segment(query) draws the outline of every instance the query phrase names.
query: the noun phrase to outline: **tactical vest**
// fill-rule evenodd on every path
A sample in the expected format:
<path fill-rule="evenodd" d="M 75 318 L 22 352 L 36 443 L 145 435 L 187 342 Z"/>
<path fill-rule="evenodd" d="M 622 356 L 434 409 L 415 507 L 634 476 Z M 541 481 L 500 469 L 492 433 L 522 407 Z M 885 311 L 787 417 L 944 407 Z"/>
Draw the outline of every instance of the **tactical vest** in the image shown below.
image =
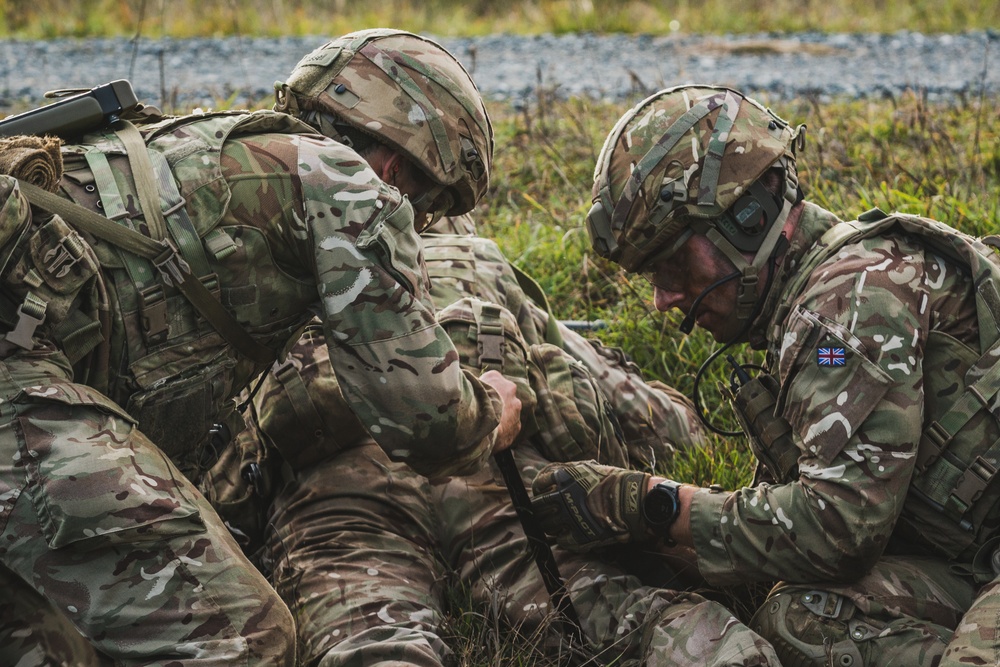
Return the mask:
<path fill-rule="evenodd" d="M 857 221 L 838 224 L 826 232 L 816 247 L 805 256 L 788 286 L 772 321 L 779 328 L 814 270 L 847 245 L 895 230 L 917 237 L 931 250 L 969 271 L 975 293 L 980 348 L 984 353 L 975 352 L 945 334 L 929 333 L 925 369 L 944 363 L 961 364 L 965 383 L 954 392 L 955 399 L 932 414 L 924 414 L 924 432 L 918 447 L 916 467 L 898 530 L 922 538 L 951 558 L 966 558 L 994 535 L 1000 516 L 1000 484 L 996 484 L 1000 465 L 1000 279 L 1000 257 L 994 247 L 1000 246 L 1000 239 L 994 237 L 978 240 L 931 219 L 901 214 L 888 215 L 876 209 L 860 216 Z M 943 379 L 925 372 L 924 396 L 944 394 Z M 788 463 L 788 452 L 775 451 L 770 458 Z M 772 331 L 769 340 L 774 341 L 777 336 Z"/>
<path fill-rule="evenodd" d="M 521 428 L 516 442 L 531 442 L 550 461 L 596 460 L 606 464 L 622 467 L 627 466 L 627 456 L 620 428 L 608 401 L 588 370 L 559 347 L 546 343 L 527 344 L 521 334 L 516 319 L 506 308 L 471 297 L 465 297 L 439 311 L 437 319 L 452 339 L 464 367 L 481 371 L 498 370 L 517 384 L 517 394 L 522 403 Z"/>
<path fill-rule="evenodd" d="M 210 269 L 210 258 L 221 259 L 237 250 L 237 242 L 218 224 L 227 209 L 230 193 L 219 162 L 224 141 L 241 133 L 313 133 L 312 129 L 287 115 L 268 112 L 224 112 L 166 120 L 140 128 L 121 122 L 114 129 L 85 135 L 79 143 L 63 147 L 63 195 L 87 211 L 82 213 L 68 202 L 50 209 L 62 213 L 36 220 L 13 252 L 5 278 L 0 315 L 8 329 L 16 327 L 25 308 L 39 308 L 44 322 L 39 332 L 61 348 L 74 366 L 75 380 L 96 388 L 123 406 L 137 419 L 142 430 L 188 473 L 204 466 L 211 428 L 236 431 L 243 426 L 230 401 L 236 392 L 275 358 L 274 350 L 294 341 L 308 317 L 254 340 L 236 323 L 224 332 L 207 313 L 225 311 L 217 304 L 240 298 L 236 292 L 254 287 L 221 285 Z M 159 243 L 165 251 L 158 257 L 143 256 L 128 246 L 77 230 L 95 213 L 130 230 L 126 239 Z M 197 304 L 181 285 L 187 273 L 197 277 L 202 299 L 215 309 Z M 147 239 L 134 239 L 136 231 Z"/>
<path fill-rule="evenodd" d="M 452 304 L 439 314 L 439 319 L 455 343 L 463 363 L 475 369 L 500 368 L 500 362 L 506 362 L 503 372 L 510 377 L 527 377 L 535 410 L 523 409 L 522 437 L 530 434 L 542 453 L 552 461 L 596 459 L 609 465 L 627 466 L 626 444 L 619 419 L 591 371 L 563 348 L 564 342 L 556 319 L 551 313 L 544 292 L 534 280 L 507 260 L 492 240 L 468 234 L 423 234 L 424 251 L 432 298 L 436 304 Z M 506 354 L 492 354 L 492 366 L 484 366 L 475 347 L 484 345 L 481 341 L 490 341 Z M 487 302 L 503 305 L 501 317 L 490 308 L 470 307 L 471 301 L 462 298 L 471 295 Z M 540 324 L 528 309 L 529 301 L 548 315 Z M 509 354 L 519 347 L 524 349 L 525 361 L 513 360 Z M 490 339 L 486 334 L 490 330 L 509 338 L 508 343 L 499 335 Z"/>

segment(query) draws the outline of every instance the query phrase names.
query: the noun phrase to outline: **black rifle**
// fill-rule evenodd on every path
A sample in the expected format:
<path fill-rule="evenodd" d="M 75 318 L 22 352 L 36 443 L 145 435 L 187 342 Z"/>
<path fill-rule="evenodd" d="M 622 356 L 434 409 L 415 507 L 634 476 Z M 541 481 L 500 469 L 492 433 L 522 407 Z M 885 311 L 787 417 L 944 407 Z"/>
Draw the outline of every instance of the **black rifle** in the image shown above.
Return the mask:
<path fill-rule="evenodd" d="M 106 126 L 117 121 L 122 115 L 136 108 L 139 104 L 131 85 L 127 80 L 117 80 L 96 87 L 90 90 L 63 97 L 51 104 L 8 117 L 0 122 L 0 136 L 31 135 L 54 135 L 65 138 L 79 135 L 91 130 Z"/>

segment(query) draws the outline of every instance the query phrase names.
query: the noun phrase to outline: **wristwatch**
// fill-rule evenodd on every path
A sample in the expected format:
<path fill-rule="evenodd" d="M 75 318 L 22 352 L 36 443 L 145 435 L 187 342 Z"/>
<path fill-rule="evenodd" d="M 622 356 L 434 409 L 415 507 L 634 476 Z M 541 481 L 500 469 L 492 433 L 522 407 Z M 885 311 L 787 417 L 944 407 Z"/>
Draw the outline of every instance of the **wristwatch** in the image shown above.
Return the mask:
<path fill-rule="evenodd" d="M 679 490 L 680 484 L 671 480 L 665 480 L 655 485 L 646 495 L 642 503 L 642 514 L 647 524 L 661 532 L 663 537 L 669 541 L 669 528 L 676 520 L 680 512 Z"/>

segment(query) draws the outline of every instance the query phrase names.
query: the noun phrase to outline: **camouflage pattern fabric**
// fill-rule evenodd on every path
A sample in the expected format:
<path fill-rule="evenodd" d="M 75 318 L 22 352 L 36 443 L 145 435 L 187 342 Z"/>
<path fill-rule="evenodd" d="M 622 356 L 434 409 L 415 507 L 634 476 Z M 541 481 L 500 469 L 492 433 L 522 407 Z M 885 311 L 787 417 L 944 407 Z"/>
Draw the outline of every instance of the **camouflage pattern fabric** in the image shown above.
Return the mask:
<path fill-rule="evenodd" d="M 269 444 L 289 458 L 296 473 L 273 501 L 267 552 L 272 581 L 297 618 L 301 662 L 312 666 L 398 664 L 419 665 L 454 665 L 455 657 L 438 632 L 445 613 L 444 592 L 449 585 L 469 589 L 475 605 L 499 604 L 500 613 L 526 640 L 535 639 L 555 655 L 566 650 L 550 616 L 551 605 L 502 479 L 494 465 L 472 476 L 428 479 L 389 459 L 337 407 L 340 391 L 318 331 L 312 330 L 292 349 L 287 364 L 278 366 L 268 377 L 254 401 L 258 427 Z M 771 648 L 722 606 L 692 593 L 644 586 L 639 578 L 600 558 L 557 550 L 556 556 L 584 626 L 589 650 L 622 664 L 777 665 Z M 433 301 L 440 305 L 466 294 L 506 304 L 517 316 L 526 341 L 543 341 L 545 313 L 527 299 L 496 245 L 484 239 L 426 235 L 425 251 Z M 641 414 L 628 420 L 644 438 L 647 460 L 667 461 L 674 446 L 695 446 L 699 438 L 686 404 L 642 382 L 638 369 L 565 329 L 576 348 L 585 350 L 604 383 L 624 398 L 615 411 Z M 548 462 L 530 443 L 514 451 L 526 483 Z"/>
<path fill-rule="evenodd" d="M 363 667 L 374 664 L 402 664 L 424 667 L 457 664 L 453 653 L 438 632 L 447 611 L 443 593 L 448 585 L 468 588 L 474 605 L 492 605 L 523 639 L 546 645 L 552 656 L 569 655 L 550 619 L 551 603 L 532 559 L 499 472 L 492 468 L 472 476 L 430 482 L 387 458 L 371 443 L 343 451 L 325 464 L 301 472 L 275 503 L 274 582 L 282 596 L 294 602 L 303 665 Z M 603 662 L 627 665 L 779 665 L 769 646 L 735 619 L 729 610 L 694 593 L 643 586 L 638 578 L 601 559 L 556 549 L 556 557 L 575 606 L 583 620 L 589 650 L 599 654 Z M 529 447 L 515 454 L 527 481 L 546 461 Z"/>
<path fill-rule="evenodd" d="M 249 563 L 207 502 L 171 460 L 172 442 L 152 444 L 122 407 L 140 396 L 147 405 L 173 405 L 188 418 L 216 414 L 261 368 L 242 356 L 183 302 L 170 322 L 173 344 L 150 350 L 143 336 L 133 283 L 119 254 L 105 244 L 96 244 L 102 263 L 100 304 L 107 324 L 103 344 L 72 366 L 65 353 L 43 340 L 31 351 L 8 352 L 0 365 L 0 520 L 2 565 L 51 601 L 101 651 L 122 664 L 293 664 L 293 620 L 277 595 Z M 218 152 L 203 150 L 231 120 L 196 116 L 162 125 L 157 140 L 175 145 L 168 161 L 199 239 L 229 240 L 224 252 L 205 252 L 207 267 L 217 278 L 224 304 L 259 342 L 279 352 L 316 312 L 321 313 L 347 402 L 391 456 L 410 461 L 423 472 L 439 474 L 475 470 L 490 453 L 499 404 L 494 393 L 460 368 L 450 341 L 425 303 L 424 277 L 410 205 L 350 149 L 315 135 L 252 133 L 229 137 Z M 271 113 L 250 118 L 248 126 L 279 128 L 290 124 Z M 88 154 L 115 141 L 105 136 L 89 146 L 65 147 L 68 155 Z M 3 176 L 6 216 L 15 190 Z M 131 217 L 135 200 L 128 198 L 123 210 Z M 132 223 L 148 232 L 148 220 Z M 114 177 L 127 184 L 127 172 Z"/>
<path fill-rule="evenodd" d="M 586 367 L 608 399 L 622 428 L 630 466 L 652 471 L 657 464 L 668 464 L 676 447 L 698 446 L 704 442 L 704 429 L 689 399 L 673 388 L 658 382 L 647 382 L 639 369 L 622 350 L 609 347 L 558 324 L 562 348 Z M 470 216 L 454 216 L 443 219 L 423 235 L 425 260 L 431 281 L 432 300 L 442 306 L 468 295 L 504 305 L 515 315 L 527 344 L 543 343 L 551 314 L 524 294 L 507 260 L 493 241 L 475 235 L 475 224 Z"/>
<path fill-rule="evenodd" d="M 980 531 L 965 551 L 953 559 L 939 549 L 926 531 L 937 530 L 938 515 L 911 491 L 918 447 L 925 424 L 939 416 L 966 383 L 965 372 L 981 354 L 975 295 L 968 273 L 951 260 L 928 251 L 914 235 L 884 234 L 852 243 L 815 269 L 789 309 L 776 309 L 793 267 L 837 220 L 832 214 L 807 203 L 756 335 L 768 343 L 768 365 L 780 380 L 779 416 L 786 420 L 801 451 L 796 480 L 744 489 L 728 494 L 697 492 L 691 505 L 691 524 L 699 569 L 710 583 L 781 579 L 801 590 L 839 591 L 840 587 L 816 582 L 851 581 L 868 572 L 858 591 L 890 589 L 902 623 L 918 628 L 930 621 L 939 626 L 905 664 L 996 664 L 996 617 L 1000 610 L 1000 596 L 992 583 L 971 596 L 958 593 L 976 588 L 971 574 L 977 549 L 995 535 L 999 508 L 986 502 Z M 959 574 L 945 592 L 956 596 L 949 607 L 960 610 L 976 598 L 965 618 L 955 612 L 932 618 L 919 600 L 930 592 L 926 580 L 949 566 Z M 892 664 L 893 648 L 909 641 L 891 632 L 864 637 L 865 642 L 885 645 L 864 648 L 865 664 Z M 933 568 L 882 566 L 882 555 L 937 557 Z M 870 620 L 860 605 L 853 618 L 876 629 L 887 622 L 877 609 Z M 987 442 L 997 441 L 1000 426 L 985 424 Z M 941 658 L 949 631 L 954 631 L 945 658 Z M 779 595 L 765 604 L 783 605 Z M 768 628 L 790 627 L 774 622 Z"/>
<path fill-rule="evenodd" d="M 46 599 L 6 568 L 0 568 L 0 585 L 4 591 L 4 603 L 0 607 L 0 664 L 21 667 L 111 667 L 111 660 L 99 655 L 89 641 L 82 636 L 65 615 L 58 610 Z"/>
<path fill-rule="evenodd" d="M 470 211 L 488 190 L 493 154 L 493 129 L 480 93 L 462 64 L 448 51 L 429 38 L 391 29 L 367 29 L 344 35 L 321 46 L 302 58 L 284 83 L 276 83 L 276 109 L 311 119 L 325 136 L 338 137 L 343 132 L 333 125 L 334 119 L 367 133 L 377 126 L 380 142 L 401 151 L 438 185 L 447 187 L 448 206 L 439 213 L 460 214 Z"/>
<path fill-rule="evenodd" d="M 137 428 L 129 415 L 93 389 L 69 382 L 65 357 L 55 350 L 37 350 L 8 357 L 2 365 L 6 395 L 0 409 L 4 434 L 0 486 L 4 487 L 2 564 L 61 611 L 97 649 L 122 664 L 268 664 L 293 665 L 294 653 L 288 639 L 294 625 L 287 609 L 250 564 L 202 496 Z"/>

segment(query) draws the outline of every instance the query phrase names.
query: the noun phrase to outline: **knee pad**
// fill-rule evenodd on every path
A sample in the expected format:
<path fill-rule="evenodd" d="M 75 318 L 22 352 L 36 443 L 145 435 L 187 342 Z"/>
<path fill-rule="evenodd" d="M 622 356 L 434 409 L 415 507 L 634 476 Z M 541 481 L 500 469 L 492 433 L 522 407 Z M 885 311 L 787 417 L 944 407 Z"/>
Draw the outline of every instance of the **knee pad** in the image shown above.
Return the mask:
<path fill-rule="evenodd" d="M 818 590 L 786 588 L 773 592 L 750 621 L 751 628 L 772 644 L 784 667 L 863 667 L 864 663 L 858 643 L 877 635 L 871 626 L 854 619 L 855 606 L 849 599 L 837 594 Z"/>

